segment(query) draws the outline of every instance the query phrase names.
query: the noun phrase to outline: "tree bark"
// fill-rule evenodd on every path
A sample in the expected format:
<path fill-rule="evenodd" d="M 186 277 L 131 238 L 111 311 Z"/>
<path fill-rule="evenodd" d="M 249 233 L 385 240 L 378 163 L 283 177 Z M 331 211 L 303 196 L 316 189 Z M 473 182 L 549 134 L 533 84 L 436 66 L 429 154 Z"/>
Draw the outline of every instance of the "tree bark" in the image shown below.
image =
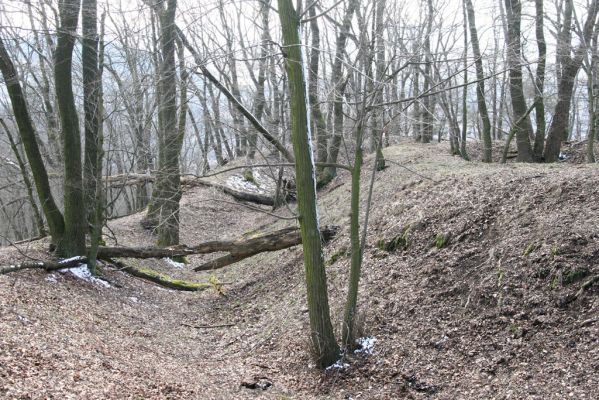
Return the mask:
<path fill-rule="evenodd" d="M 558 85 L 558 100 L 556 104 L 553 117 L 546 140 L 544 152 L 544 162 L 554 162 L 558 160 L 562 141 L 567 140 L 568 124 L 569 120 L 572 95 L 576 76 L 580 68 L 592 35 L 596 27 L 596 20 L 599 9 L 599 0 L 594 0 L 589 7 L 588 15 L 583 28 L 582 42 L 576 50 L 573 58 L 569 57 L 562 58 L 563 66 L 560 79 Z"/>
<path fill-rule="evenodd" d="M 359 0 L 349 0 L 347 6 L 336 42 L 335 56 L 332 68 L 331 76 L 331 80 L 333 87 L 333 123 L 334 129 L 333 134 L 329 142 L 328 159 L 328 163 L 337 163 L 338 156 L 343 135 L 344 124 L 343 103 L 344 94 L 347 82 L 343 76 L 343 69 L 347 39 L 350 31 L 352 19 Z M 329 182 L 336 176 L 337 172 L 335 167 L 327 167 L 319 178 L 318 183 L 320 187 L 325 185 Z"/>
<path fill-rule="evenodd" d="M 520 117 L 525 114 L 527 109 L 523 90 L 523 86 L 521 65 L 522 61 L 521 54 L 521 4 L 520 0 L 505 0 L 506 11 L 507 15 L 507 46 L 509 70 L 510 90 L 514 119 L 522 121 L 516 128 L 516 137 L 518 153 L 518 161 L 523 162 L 533 162 L 533 155 L 530 140 L 532 128 L 529 118 L 520 119 Z"/>
<path fill-rule="evenodd" d="M 319 226 L 316 198 L 316 181 L 310 134 L 309 134 L 306 78 L 303 71 L 303 58 L 299 32 L 300 28 L 300 19 L 290 0 L 277 0 L 285 50 L 285 57 L 290 97 L 292 142 L 295 156 L 298 209 L 300 216 L 300 228 L 304 253 L 308 306 L 312 345 L 318 366 L 324 368 L 336 362 L 340 354 L 331 323 L 328 299 L 328 293 Z"/>
<path fill-rule="evenodd" d="M 545 68 L 546 66 L 546 44 L 544 34 L 544 23 L 543 0 L 535 0 L 535 28 L 539 58 L 537 66 L 535 82 L 535 107 L 536 129 L 533 150 L 535 161 L 539 162 L 542 161 L 542 156 L 545 138 L 546 122 L 545 118 L 544 95 Z"/>
<path fill-rule="evenodd" d="M 475 58 L 476 76 L 478 81 L 477 84 L 477 97 L 478 111 L 482 122 L 483 154 L 483 162 L 492 163 L 492 149 L 491 126 L 485 96 L 485 89 L 484 74 L 481 55 L 478 38 L 478 34 L 476 26 L 474 9 L 471 0 L 465 0 L 468 18 L 473 54 Z"/>
<path fill-rule="evenodd" d="M 217 252 L 226 252 L 236 255 L 244 254 L 245 258 L 262 252 L 279 250 L 295 246 L 302 243 L 302 236 L 299 228 L 291 227 L 245 239 L 204 242 L 190 246 L 182 245 L 167 247 L 118 247 L 100 246 L 98 249 L 98 258 L 106 259 L 111 258 L 135 258 L 140 259 L 174 257 L 178 257 L 199 254 L 205 254 Z M 319 243 L 321 239 L 326 241 L 331 239 L 337 232 L 337 227 L 325 227 L 318 233 Z"/>
<path fill-rule="evenodd" d="M 167 0 L 165 9 L 162 5 L 156 6 L 155 10 L 160 20 L 160 43 L 162 59 L 160 70 L 159 90 L 161 97 L 159 107 L 159 118 L 162 122 L 161 127 L 162 142 L 159 148 L 159 158 L 160 164 L 150 206 L 148 210 L 148 221 L 158 220 L 157 230 L 158 234 L 157 242 L 159 246 L 169 246 L 179 243 L 179 202 L 181 197 L 180 172 L 180 155 L 183 138 L 177 127 L 176 71 L 175 58 L 175 41 L 176 35 L 175 24 L 176 0 Z"/>
<path fill-rule="evenodd" d="M 66 257 L 85 254 L 85 236 L 87 231 L 83 185 L 81 154 L 81 141 L 78 116 L 75 104 L 72 81 L 72 58 L 77 32 L 78 17 L 80 6 L 80 0 L 65 0 L 59 3 L 60 25 L 58 29 L 55 59 L 54 75 L 58 107 L 62 131 L 64 163 L 64 214 L 65 230 L 63 240 L 57 245 L 57 254 Z"/>
<path fill-rule="evenodd" d="M 26 165 L 22 157 L 12 134 L 9 130 L 6 124 L 2 118 L 0 118 L 0 125 L 4 130 L 7 136 L 10 146 L 17 161 L 27 192 L 28 197 L 33 213 L 34 220 L 38 231 L 38 237 L 43 237 L 47 235 L 45 228 L 44 221 L 34 197 L 33 192 L 33 188 Z"/>

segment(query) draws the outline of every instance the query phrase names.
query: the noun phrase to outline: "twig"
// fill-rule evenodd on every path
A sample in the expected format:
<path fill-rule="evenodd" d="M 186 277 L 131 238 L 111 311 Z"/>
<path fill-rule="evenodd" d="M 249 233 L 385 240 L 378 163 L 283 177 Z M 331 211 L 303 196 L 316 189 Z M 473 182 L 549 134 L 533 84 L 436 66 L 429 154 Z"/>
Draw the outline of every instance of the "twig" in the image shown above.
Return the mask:
<path fill-rule="evenodd" d="M 192 325 L 184 323 L 181 323 L 181 327 L 182 326 L 199 329 L 209 329 L 225 327 L 231 327 L 236 325 L 237 324 L 229 323 L 213 325 Z"/>

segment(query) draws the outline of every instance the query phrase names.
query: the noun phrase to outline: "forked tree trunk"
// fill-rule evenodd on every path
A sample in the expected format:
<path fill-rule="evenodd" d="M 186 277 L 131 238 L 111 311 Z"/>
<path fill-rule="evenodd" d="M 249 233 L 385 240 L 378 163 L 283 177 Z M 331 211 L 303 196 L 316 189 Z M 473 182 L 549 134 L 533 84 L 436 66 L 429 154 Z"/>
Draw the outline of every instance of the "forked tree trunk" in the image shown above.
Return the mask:
<path fill-rule="evenodd" d="M 573 58 L 568 56 L 563 58 L 564 67 L 562 68 L 561 77 L 558 84 L 558 99 L 555 108 L 553 117 L 545 145 L 544 154 L 544 158 L 545 162 L 554 162 L 558 160 L 561 147 L 561 142 L 567 139 L 568 125 L 570 114 L 571 101 L 575 82 L 577 74 L 582 65 L 582 61 L 590 41 L 593 32 L 596 27 L 596 20 L 599 9 L 599 0 L 594 0 L 589 7 L 587 18 L 584 25 L 582 42 L 576 50 Z"/>

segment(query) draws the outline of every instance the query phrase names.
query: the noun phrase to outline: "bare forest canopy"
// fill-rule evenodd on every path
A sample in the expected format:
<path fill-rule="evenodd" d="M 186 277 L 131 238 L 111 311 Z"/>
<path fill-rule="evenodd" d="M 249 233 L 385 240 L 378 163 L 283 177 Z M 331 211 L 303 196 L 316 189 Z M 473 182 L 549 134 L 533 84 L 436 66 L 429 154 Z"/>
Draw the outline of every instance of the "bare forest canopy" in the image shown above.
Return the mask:
<path fill-rule="evenodd" d="M 352 163 L 352 140 L 363 100 L 367 102 L 365 150 L 375 151 L 379 139 L 384 147 L 407 136 L 423 142 L 450 140 L 451 151 L 468 159 L 466 141 L 481 141 L 485 148 L 482 157 L 485 162 L 517 155 L 491 152 L 494 142 L 514 141 L 519 161 L 554 161 L 559 159 L 561 141 L 588 140 L 588 161 L 594 161 L 593 141 L 595 133 L 597 56 L 596 2 L 552 1 L 441 1 L 331 0 L 297 3 L 315 157 L 321 164 Z M 177 166 L 181 174 L 204 175 L 216 167 L 238 158 L 248 164 L 293 161 L 290 150 L 290 107 L 284 61 L 287 51 L 283 45 L 277 4 L 269 0 L 241 1 L 158 1 L 150 0 L 65 2 L 62 12 L 57 1 L 6 0 L 0 7 L 0 37 L 19 82 L 57 207 L 63 209 L 64 160 L 78 156 L 65 153 L 63 118 L 55 73 L 63 68 L 59 32 L 65 27 L 69 7 L 77 7 L 72 33 L 72 82 L 73 104 L 62 106 L 73 116 L 83 148 L 86 128 L 99 134 L 103 156 L 99 175 L 147 174 L 160 168 L 162 130 L 175 131 Z M 0 116 L 5 124 L 0 130 L 0 198 L 1 244 L 37 236 L 45 216 L 34 189 L 35 181 L 22 176 L 34 174 L 6 86 L 0 86 Z M 152 196 L 152 187 L 145 183 L 118 190 L 103 188 L 107 216 L 126 215 L 146 207 Z M 93 84 L 93 94 L 102 98 L 91 126 L 85 122 L 85 88 Z M 165 59 L 163 41 L 168 7 L 173 7 L 172 54 Z M 85 46 L 94 48 L 96 73 L 85 75 Z M 317 167 L 322 184 L 335 175 L 336 167 Z M 172 109 L 174 118 L 162 120 L 162 109 Z M 93 29 L 82 25 L 93 14 Z M 160 93 L 165 78 L 172 90 Z M 252 180 L 250 168 L 243 175 Z M 167 60 L 171 73 L 163 71 Z"/>

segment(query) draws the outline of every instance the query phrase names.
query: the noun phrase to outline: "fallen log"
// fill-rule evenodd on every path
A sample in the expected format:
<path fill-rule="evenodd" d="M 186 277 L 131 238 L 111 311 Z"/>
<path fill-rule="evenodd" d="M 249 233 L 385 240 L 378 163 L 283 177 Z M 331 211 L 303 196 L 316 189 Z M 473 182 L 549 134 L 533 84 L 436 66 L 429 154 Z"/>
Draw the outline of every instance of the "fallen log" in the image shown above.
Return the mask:
<path fill-rule="evenodd" d="M 0 267 L 0 275 L 22 270 L 29 269 L 43 269 L 47 271 L 52 271 L 61 269 L 72 268 L 87 262 L 87 257 L 75 257 L 73 258 L 59 261 L 49 260 L 29 261 L 13 265 L 3 266 Z"/>
<path fill-rule="evenodd" d="M 127 265 L 122 262 L 110 259 L 106 261 L 111 263 L 121 271 L 125 272 L 131 275 L 157 284 L 164 287 L 176 290 L 185 291 L 200 291 L 214 286 L 210 283 L 198 283 L 175 279 L 150 269 L 142 268 L 138 268 Z"/>
<path fill-rule="evenodd" d="M 270 206 L 274 206 L 274 198 L 265 194 L 250 192 L 246 192 L 232 188 L 226 185 L 213 182 L 209 180 L 194 176 L 185 176 L 181 178 L 181 185 L 189 187 L 205 186 L 214 188 L 222 191 L 241 201 L 246 201 L 258 204 Z M 104 181 L 109 187 L 118 188 L 118 187 L 151 183 L 155 181 L 155 176 L 147 174 L 140 174 L 133 173 L 129 174 L 122 174 L 105 177 Z"/>
<path fill-rule="evenodd" d="M 199 291 L 215 286 L 210 283 L 198 283 L 181 280 L 177 280 L 149 269 L 136 268 L 126 265 L 120 261 L 108 260 L 103 260 L 115 266 L 120 270 L 138 278 L 150 281 L 164 287 L 176 290 L 187 291 Z M 73 258 L 60 261 L 46 260 L 24 262 L 19 264 L 0 267 L 0 275 L 28 269 L 42 269 L 48 272 L 58 270 L 76 267 L 87 262 L 87 257 L 73 257 Z"/>
<path fill-rule="evenodd" d="M 98 249 L 98 259 L 124 258 L 136 258 L 141 259 L 152 258 L 177 257 L 218 252 L 227 252 L 238 257 L 232 263 L 262 252 L 282 250 L 302 243 L 299 227 L 290 227 L 269 233 L 244 239 L 235 240 L 213 241 L 204 242 L 193 246 L 182 245 L 164 248 L 152 247 L 118 247 L 100 246 Z M 338 228 L 336 227 L 324 227 L 321 232 L 322 238 L 326 241 L 334 236 Z"/>

